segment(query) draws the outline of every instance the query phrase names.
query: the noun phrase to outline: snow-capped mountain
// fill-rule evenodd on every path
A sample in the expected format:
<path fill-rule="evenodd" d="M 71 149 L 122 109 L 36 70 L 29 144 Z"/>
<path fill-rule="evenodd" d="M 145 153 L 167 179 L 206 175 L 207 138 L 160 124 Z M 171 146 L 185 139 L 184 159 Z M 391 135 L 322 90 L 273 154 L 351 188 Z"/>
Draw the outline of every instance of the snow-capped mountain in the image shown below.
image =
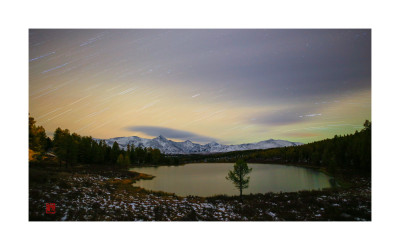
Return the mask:
<path fill-rule="evenodd" d="M 263 149 L 283 147 L 292 146 L 302 145 L 302 143 L 286 141 L 284 140 L 273 140 L 273 139 L 262 141 L 255 143 L 250 143 L 235 145 L 226 145 L 220 144 L 216 142 L 211 142 L 207 144 L 203 145 L 192 142 L 188 140 L 183 142 L 176 142 L 168 139 L 161 135 L 155 138 L 151 139 L 140 138 L 136 136 L 126 137 L 120 137 L 112 138 L 104 140 L 108 146 L 112 146 L 114 142 L 118 143 L 119 147 L 126 150 L 128 145 L 132 145 L 135 147 L 149 148 L 147 147 L 155 148 L 159 149 L 162 153 L 169 154 L 190 154 L 213 153 L 236 151 L 248 150 L 257 149 Z M 100 138 L 95 140 L 100 141 Z"/>

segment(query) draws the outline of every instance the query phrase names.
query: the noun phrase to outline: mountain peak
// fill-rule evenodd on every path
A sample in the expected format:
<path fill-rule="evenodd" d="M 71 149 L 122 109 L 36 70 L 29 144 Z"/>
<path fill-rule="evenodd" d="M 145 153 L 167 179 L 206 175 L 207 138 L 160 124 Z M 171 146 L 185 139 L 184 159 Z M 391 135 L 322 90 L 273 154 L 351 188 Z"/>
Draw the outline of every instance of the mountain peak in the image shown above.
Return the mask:
<path fill-rule="evenodd" d="M 162 135 L 160 135 L 156 138 L 163 140 L 167 140 L 167 138 L 166 138 Z"/>
<path fill-rule="evenodd" d="M 182 142 L 178 142 L 169 140 L 162 135 L 160 135 L 153 139 L 149 139 L 141 138 L 136 136 L 128 137 L 118 137 L 105 140 L 106 143 L 111 146 L 116 141 L 121 148 L 126 149 L 128 144 L 135 147 L 147 147 L 155 148 L 159 149 L 162 153 L 167 154 L 195 154 L 214 153 L 236 151 L 247 150 L 272 148 L 292 146 L 301 145 L 301 143 L 296 143 L 283 140 L 276 140 L 270 139 L 266 141 L 261 141 L 257 143 L 250 143 L 235 145 L 228 145 L 220 144 L 214 141 L 204 145 L 196 143 L 194 143 L 189 140 Z M 99 141 L 101 139 L 94 139 Z"/>

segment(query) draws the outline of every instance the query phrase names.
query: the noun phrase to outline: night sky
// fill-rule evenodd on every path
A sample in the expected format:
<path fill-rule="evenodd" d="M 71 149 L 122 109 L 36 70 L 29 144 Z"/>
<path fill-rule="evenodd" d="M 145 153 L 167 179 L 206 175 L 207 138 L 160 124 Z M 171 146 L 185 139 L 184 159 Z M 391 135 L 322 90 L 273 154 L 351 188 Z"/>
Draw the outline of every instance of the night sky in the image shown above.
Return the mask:
<path fill-rule="evenodd" d="M 50 137 L 58 126 L 83 135 L 105 139 L 121 136 L 136 136 L 152 138 L 161 134 L 176 141 L 189 140 L 201 143 L 213 141 L 228 144 L 255 142 L 272 138 L 306 143 L 332 137 L 336 134 L 349 134 L 361 129 L 364 121 L 371 118 L 371 30 L 363 30 L 208 30 L 42 30 L 30 29 L 29 34 L 29 112 L 46 130 Z"/>

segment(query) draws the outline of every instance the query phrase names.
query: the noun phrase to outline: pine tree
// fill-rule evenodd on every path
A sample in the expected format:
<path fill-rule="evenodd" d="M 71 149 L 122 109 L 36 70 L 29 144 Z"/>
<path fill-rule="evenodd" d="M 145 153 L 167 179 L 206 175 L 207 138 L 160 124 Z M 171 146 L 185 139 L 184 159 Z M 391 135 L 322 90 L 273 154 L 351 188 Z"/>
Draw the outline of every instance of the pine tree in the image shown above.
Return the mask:
<path fill-rule="evenodd" d="M 160 161 L 161 157 L 161 153 L 159 149 L 154 149 L 151 151 L 152 157 L 152 163 L 154 164 L 158 164 Z"/>
<path fill-rule="evenodd" d="M 70 149 L 69 147 L 70 141 L 70 136 L 69 131 L 68 129 L 62 130 L 61 128 L 57 128 L 54 133 L 54 137 L 53 141 L 54 147 L 54 152 L 56 155 L 59 161 L 60 167 L 62 163 L 62 161 L 66 161 L 66 166 L 68 166 L 69 153 Z"/>
<path fill-rule="evenodd" d="M 134 164 L 135 164 L 137 159 L 136 154 L 136 153 L 134 145 L 131 146 L 130 155 L 130 162 Z"/>
<path fill-rule="evenodd" d="M 36 122 L 33 117 L 29 117 L 29 148 L 34 151 L 38 152 L 42 154 L 48 149 L 48 138 L 46 135 L 45 129 L 41 126 L 36 126 Z"/>
<path fill-rule="evenodd" d="M 119 157 L 120 151 L 118 143 L 115 141 L 112 146 L 110 154 L 111 160 L 111 161 L 114 165 L 115 163 L 116 162 L 118 157 Z"/>
<path fill-rule="evenodd" d="M 247 167 L 249 166 L 247 164 L 243 159 L 239 159 L 234 165 L 234 169 L 229 171 L 227 176 L 226 179 L 232 181 L 236 188 L 240 189 L 240 197 L 242 197 L 242 190 L 247 188 L 249 187 L 249 183 L 250 177 L 246 177 L 252 170 L 252 169 Z"/>
<path fill-rule="evenodd" d="M 123 154 L 119 154 L 119 155 L 117 159 L 117 165 L 120 166 L 124 166 L 124 158 Z"/>
<path fill-rule="evenodd" d="M 124 164 L 122 164 L 126 167 L 130 165 L 130 157 L 128 153 L 126 153 L 124 157 Z"/>

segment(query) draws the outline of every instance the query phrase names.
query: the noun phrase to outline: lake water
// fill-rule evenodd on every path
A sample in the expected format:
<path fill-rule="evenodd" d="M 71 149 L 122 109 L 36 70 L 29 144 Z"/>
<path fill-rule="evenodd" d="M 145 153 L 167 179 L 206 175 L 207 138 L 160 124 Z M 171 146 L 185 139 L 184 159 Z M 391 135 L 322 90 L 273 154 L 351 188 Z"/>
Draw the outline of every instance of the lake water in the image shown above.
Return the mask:
<path fill-rule="evenodd" d="M 133 184 L 148 190 L 169 192 L 174 193 L 180 196 L 194 195 L 199 196 L 210 196 L 219 194 L 234 195 L 239 195 L 239 190 L 235 188 L 231 182 L 225 179 L 229 170 L 233 169 L 234 163 L 196 163 L 177 166 L 166 166 L 135 168 L 131 168 L 131 170 L 156 176 L 153 180 L 140 180 Z M 292 166 L 273 164 L 253 164 L 249 163 L 248 166 L 253 169 L 249 176 L 250 176 L 249 188 L 243 190 L 243 194 L 275 192 L 290 192 L 304 190 L 317 190 L 332 187 L 329 181 L 330 177 L 317 171 L 305 168 Z"/>

